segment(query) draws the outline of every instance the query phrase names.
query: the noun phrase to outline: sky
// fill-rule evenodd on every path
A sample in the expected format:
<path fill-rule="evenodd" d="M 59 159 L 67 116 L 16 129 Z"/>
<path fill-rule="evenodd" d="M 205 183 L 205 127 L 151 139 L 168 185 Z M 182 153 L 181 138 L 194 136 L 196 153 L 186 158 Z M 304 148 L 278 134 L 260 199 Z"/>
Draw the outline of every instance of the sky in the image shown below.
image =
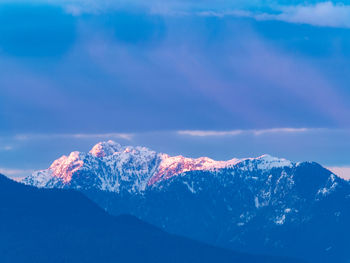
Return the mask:
<path fill-rule="evenodd" d="M 53 160 L 74 150 L 87 151 L 97 142 L 110 139 L 128 145 L 143 145 L 155 150 L 175 155 L 180 154 L 192 157 L 207 156 L 216 159 L 226 159 L 258 156 L 266 153 L 296 161 L 315 161 L 350 179 L 350 1 L 222 0 L 200 1 L 168 0 L 130 1 L 83 0 L 12 1 L 0 0 L 0 171 L 12 177 L 24 176 L 35 170 L 47 168 Z"/>

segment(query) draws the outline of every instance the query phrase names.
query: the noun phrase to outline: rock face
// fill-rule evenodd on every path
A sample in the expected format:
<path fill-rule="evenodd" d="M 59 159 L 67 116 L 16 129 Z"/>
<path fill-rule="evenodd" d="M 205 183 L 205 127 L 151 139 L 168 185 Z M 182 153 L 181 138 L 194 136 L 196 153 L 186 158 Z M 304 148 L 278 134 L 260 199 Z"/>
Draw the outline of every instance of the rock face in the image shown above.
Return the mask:
<path fill-rule="evenodd" d="M 350 259 L 350 184 L 316 163 L 296 163 L 266 155 L 257 158 L 237 159 L 226 161 L 215 161 L 206 157 L 194 159 L 181 156 L 171 157 L 165 154 L 155 152 L 143 147 L 123 147 L 115 142 L 110 141 L 97 144 L 89 153 L 74 152 L 55 161 L 47 170 L 39 171 L 24 179 L 24 183 L 40 187 L 53 188 L 71 188 L 80 190 L 109 212 L 116 215 L 128 213 L 154 224 L 170 232 L 183 235 L 217 245 L 244 251 L 296 256 L 315 262 L 341 262 L 348 263 Z"/>

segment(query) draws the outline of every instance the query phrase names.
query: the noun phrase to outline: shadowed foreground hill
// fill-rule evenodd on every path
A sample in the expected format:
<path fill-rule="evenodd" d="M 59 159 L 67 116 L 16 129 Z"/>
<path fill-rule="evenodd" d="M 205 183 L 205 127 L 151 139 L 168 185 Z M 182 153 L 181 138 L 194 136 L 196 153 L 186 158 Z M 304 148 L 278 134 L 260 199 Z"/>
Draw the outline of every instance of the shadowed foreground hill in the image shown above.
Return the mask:
<path fill-rule="evenodd" d="M 39 189 L 14 182 L 0 174 L 0 259 L 1 263 L 32 262 L 151 262 L 218 262 L 275 263 L 280 262 L 297 263 L 297 260 L 248 255 L 217 248 L 184 238 L 171 235 L 164 232 L 131 216 L 124 216 L 114 217 L 109 215 L 78 192 L 55 189 Z"/>

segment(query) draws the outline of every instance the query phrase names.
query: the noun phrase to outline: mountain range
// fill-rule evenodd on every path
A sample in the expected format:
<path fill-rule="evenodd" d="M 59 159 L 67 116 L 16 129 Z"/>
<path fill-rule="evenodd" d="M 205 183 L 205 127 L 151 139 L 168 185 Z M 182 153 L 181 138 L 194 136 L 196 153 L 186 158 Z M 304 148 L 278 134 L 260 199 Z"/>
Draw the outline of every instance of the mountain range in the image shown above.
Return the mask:
<path fill-rule="evenodd" d="M 82 192 L 104 209 L 114 215 L 130 214 L 174 234 L 181 235 L 217 246 L 252 253 L 259 253 L 302 258 L 310 262 L 333 262 L 346 263 L 350 262 L 350 182 L 342 179 L 315 162 L 295 163 L 287 160 L 265 155 L 256 158 L 234 159 L 227 161 L 216 161 L 206 157 L 194 159 L 181 156 L 174 157 L 142 147 L 122 146 L 112 141 L 97 143 L 89 153 L 73 152 L 54 161 L 48 169 L 36 172 L 24 179 L 23 183 L 42 188 L 57 188 L 74 189 Z"/>
<path fill-rule="evenodd" d="M 80 193 L 71 190 L 49 189 L 40 189 L 20 184 L 0 175 L 0 262 L 5 263 L 16 263 L 31 262 L 35 263 L 54 262 L 65 262 L 69 263 L 78 262 L 86 263 L 95 262 L 116 262 L 123 263 L 144 262 L 161 263 L 165 262 L 182 263 L 203 262 L 212 263 L 216 262 L 255 263 L 301 263 L 303 261 L 280 257 L 261 256 L 235 252 L 226 249 L 218 248 L 185 238 L 169 234 L 132 216 L 126 215 L 115 217 L 108 214 L 87 198 Z"/>

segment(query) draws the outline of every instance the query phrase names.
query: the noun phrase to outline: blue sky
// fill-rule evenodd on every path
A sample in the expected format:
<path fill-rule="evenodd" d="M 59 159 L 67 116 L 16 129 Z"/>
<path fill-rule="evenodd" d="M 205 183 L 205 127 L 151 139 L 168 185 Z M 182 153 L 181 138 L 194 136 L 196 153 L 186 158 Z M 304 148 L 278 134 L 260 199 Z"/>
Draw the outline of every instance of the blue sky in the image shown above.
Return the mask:
<path fill-rule="evenodd" d="M 325 1 L 147 1 L 86 1 L 53 1 L 33 1 L 29 4 L 18 1 L 0 1 L 0 170 L 14 176 L 21 176 L 31 170 L 46 168 L 52 160 L 73 150 L 87 150 L 96 142 L 110 138 L 125 144 L 141 144 L 160 151 L 191 156 L 207 155 L 217 159 L 253 156 L 269 153 L 296 161 L 315 160 L 327 166 L 350 167 L 350 88 L 350 3 Z"/>

